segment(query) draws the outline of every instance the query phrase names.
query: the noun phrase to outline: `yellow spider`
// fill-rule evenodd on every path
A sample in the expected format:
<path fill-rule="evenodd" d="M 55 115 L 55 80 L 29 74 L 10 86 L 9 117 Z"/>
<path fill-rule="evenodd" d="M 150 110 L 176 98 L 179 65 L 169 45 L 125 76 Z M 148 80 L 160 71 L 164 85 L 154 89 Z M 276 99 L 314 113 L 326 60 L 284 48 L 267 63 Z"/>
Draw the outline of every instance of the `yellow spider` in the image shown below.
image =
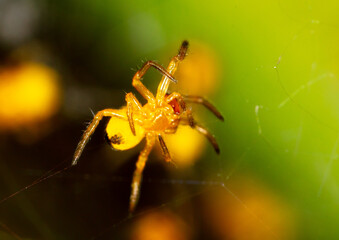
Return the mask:
<path fill-rule="evenodd" d="M 77 147 L 73 158 L 72 165 L 76 165 L 88 141 L 103 117 L 111 117 L 106 128 L 106 137 L 112 148 L 119 150 L 127 150 L 132 148 L 138 144 L 145 136 L 146 144 L 143 150 L 140 152 L 134 173 L 131 188 L 129 211 L 133 212 L 138 201 L 140 193 L 140 186 L 142 178 L 142 173 L 149 155 L 157 139 L 158 139 L 166 161 L 171 162 L 171 157 L 162 136 L 165 134 L 175 134 L 179 124 L 189 125 L 207 137 L 219 155 L 219 147 L 214 137 L 204 128 L 196 123 L 193 118 L 191 110 L 186 108 L 186 102 L 190 102 L 202 104 L 221 120 L 223 120 L 222 115 L 213 105 L 203 98 L 198 96 L 183 96 L 176 92 L 169 94 L 167 92 L 170 82 L 177 82 L 173 77 L 179 63 L 185 58 L 188 47 L 188 41 L 183 41 L 180 49 L 178 55 L 174 56 L 166 69 L 152 61 L 146 62 L 141 69 L 137 71 L 132 80 L 132 84 L 137 90 L 148 102 L 142 106 L 133 93 L 127 93 L 125 98 L 128 105 L 118 109 L 105 109 L 100 111 L 96 114 L 84 133 Z M 157 69 L 163 76 L 155 96 L 142 84 L 141 79 L 146 72 L 151 67 Z"/>

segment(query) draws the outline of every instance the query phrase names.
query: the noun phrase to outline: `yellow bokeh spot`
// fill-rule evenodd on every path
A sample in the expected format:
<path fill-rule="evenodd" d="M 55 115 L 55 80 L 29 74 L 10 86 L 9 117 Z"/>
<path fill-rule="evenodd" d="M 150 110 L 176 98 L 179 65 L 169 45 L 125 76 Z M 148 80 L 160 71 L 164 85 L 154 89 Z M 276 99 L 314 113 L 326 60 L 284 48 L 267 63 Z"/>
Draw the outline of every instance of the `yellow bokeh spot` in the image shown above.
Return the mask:
<path fill-rule="evenodd" d="M 179 125 L 176 134 L 165 134 L 164 139 L 171 155 L 175 163 L 181 166 L 188 166 L 192 165 L 195 161 L 199 159 L 199 157 L 202 153 L 205 147 L 205 141 L 208 141 L 202 135 L 195 130 L 188 126 L 183 125 Z"/>
<path fill-rule="evenodd" d="M 59 94 L 60 92 L 57 73 L 53 69 L 41 64 L 31 62 L 27 62 L 17 66 L 0 69 L 0 129 L 5 130 L 9 130 L 32 125 L 45 120 L 55 114 L 59 106 Z"/>
<path fill-rule="evenodd" d="M 130 149 L 134 147 L 144 138 L 145 132 L 143 128 L 141 127 L 136 123 L 134 123 L 135 131 L 136 131 L 136 135 L 134 136 L 131 130 L 129 123 L 126 119 L 123 119 L 112 117 L 108 123 L 106 129 L 107 136 L 113 148 L 117 150 L 126 150 Z M 126 116 L 126 108 L 118 110 L 120 114 Z"/>
<path fill-rule="evenodd" d="M 288 239 L 290 240 L 295 239 L 296 217 L 293 210 L 290 206 L 271 191 L 251 178 L 247 178 L 233 180 L 228 182 L 227 187 L 237 196 L 235 197 L 226 190 L 221 188 L 208 194 L 205 199 L 204 203 L 204 215 L 207 223 L 219 237 L 221 239 L 246 240 L 255 240 Z"/>
<path fill-rule="evenodd" d="M 175 78 L 179 80 L 177 85 L 178 91 L 186 94 L 193 95 L 200 95 L 204 96 L 211 95 L 215 91 L 219 84 L 219 68 L 217 58 L 214 52 L 207 45 L 193 41 L 190 42 L 191 46 L 187 57 L 180 64 L 176 73 L 175 74 Z"/>
<path fill-rule="evenodd" d="M 132 230 L 132 234 L 130 239 L 135 240 L 182 240 L 191 239 L 190 236 L 191 235 L 186 225 L 179 217 L 168 211 L 158 211 L 143 216 L 142 218 L 138 220 Z"/>

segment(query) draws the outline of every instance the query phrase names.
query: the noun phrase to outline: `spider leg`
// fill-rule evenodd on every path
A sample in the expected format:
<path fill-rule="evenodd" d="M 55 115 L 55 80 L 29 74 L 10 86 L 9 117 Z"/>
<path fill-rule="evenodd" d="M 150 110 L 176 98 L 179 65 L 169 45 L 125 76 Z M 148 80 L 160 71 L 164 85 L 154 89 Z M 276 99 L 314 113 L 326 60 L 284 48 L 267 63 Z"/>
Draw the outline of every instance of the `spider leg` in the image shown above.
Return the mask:
<path fill-rule="evenodd" d="M 147 134 L 146 137 L 146 145 L 142 151 L 140 153 L 136 164 L 136 168 L 133 175 L 133 178 L 131 186 L 132 190 L 131 189 L 130 202 L 129 211 L 131 214 L 134 210 L 138 201 L 140 194 L 140 186 L 142 179 L 142 173 L 149 155 L 155 143 L 155 136 L 152 134 Z"/>
<path fill-rule="evenodd" d="M 76 165 L 86 145 L 90 139 L 91 136 L 94 132 L 99 123 L 102 119 L 104 117 L 116 117 L 120 118 L 125 119 L 125 116 L 121 115 L 117 110 L 113 109 L 106 109 L 102 110 L 97 113 L 96 114 L 91 122 L 85 131 L 79 143 L 78 144 L 73 157 L 72 164 L 72 165 Z"/>
<path fill-rule="evenodd" d="M 186 112 L 189 124 L 191 128 L 194 128 L 195 126 L 195 122 L 193 117 L 191 108 L 190 108 L 186 110 Z"/>
<path fill-rule="evenodd" d="M 137 71 L 133 78 L 132 83 L 132 84 L 137 90 L 145 99 L 149 101 L 153 101 L 154 97 L 152 93 L 145 87 L 141 81 L 141 79 L 150 67 L 153 67 L 159 71 L 168 79 L 169 79 L 175 83 L 177 82 L 170 73 L 165 70 L 162 66 L 152 61 L 147 61 L 142 67 L 142 68 Z"/>
<path fill-rule="evenodd" d="M 201 126 L 197 124 L 195 124 L 194 127 L 197 131 L 205 136 L 209 141 L 212 145 L 216 153 L 218 154 L 220 153 L 220 149 L 218 144 L 214 136 L 207 130 Z"/>
<path fill-rule="evenodd" d="M 130 127 L 133 134 L 134 135 L 136 135 L 135 130 L 133 116 L 133 111 L 136 110 L 140 111 L 142 107 L 140 103 L 134 95 L 133 93 L 127 93 L 125 98 L 127 103 L 127 115 Z"/>
<path fill-rule="evenodd" d="M 205 136 L 209 141 L 212 145 L 214 149 L 217 154 L 220 154 L 220 149 L 218 144 L 214 136 L 206 129 L 200 125 L 194 123 L 194 127 L 193 128 L 197 130 L 197 131 Z M 190 124 L 188 119 L 183 119 L 181 122 L 181 124 L 185 125 L 189 125 Z"/>
<path fill-rule="evenodd" d="M 199 96 L 183 96 L 183 99 L 188 102 L 196 103 L 201 104 L 209 110 L 219 119 L 223 121 L 224 121 L 224 117 L 221 114 L 216 108 L 214 105 L 213 105 L 208 101 L 204 98 Z"/>
<path fill-rule="evenodd" d="M 186 112 L 186 120 L 185 118 L 181 119 L 181 123 L 186 125 L 190 125 L 191 127 L 195 129 L 202 134 L 209 140 L 217 154 L 221 153 L 220 152 L 220 149 L 216 140 L 213 135 L 204 128 L 196 123 L 193 118 L 191 109 L 187 109 L 185 105 L 185 101 L 186 99 L 189 101 L 203 104 L 206 107 L 216 115 L 219 119 L 224 120 L 224 119 L 219 111 L 209 102 L 203 98 L 202 97 L 192 96 L 187 96 L 183 97 L 181 94 L 174 92 L 167 96 L 166 101 L 168 103 L 172 101 L 173 99 L 177 99 L 183 111 Z"/>
<path fill-rule="evenodd" d="M 169 94 L 166 99 L 166 102 L 169 103 L 175 99 L 177 99 L 182 110 L 182 111 L 186 113 L 188 121 L 189 121 L 189 125 L 193 128 L 195 123 L 194 120 L 192 113 L 192 111 L 189 107 L 189 109 L 187 109 L 185 101 L 182 95 L 176 92 L 172 92 L 174 93 Z"/>
<path fill-rule="evenodd" d="M 159 133 L 158 138 L 159 142 L 163 152 L 164 157 L 165 157 L 166 162 L 170 162 L 172 161 L 171 158 L 169 151 L 164 141 L 162 136 Z"/>
<path fill-rule="evenodd" d="M 170 74 L 174 75 L 180 61 L 182 61 L 185 57 L 187 52 L 188 46 L 188 41 L 184 40 L 186 41 L 183 41 L 178 53 L 178 55 L 174 56 L 169 64 L 167 68 L 167 72 Z M 157 93 L 156 97 L 158 101 L 161 101 L 164 97 L 165 96 L 169 86 L 170 82 L 169 80 L 170 80 L 167 76 L 163 76 L 163 77 L 158 87 Z"/>
<path fill-rule="evenodd" d="M 164 157 L 166 162 L 173 164 L 174 167 L 177 167 L 176 163 L 173 161 L 171 157 L 168 149 L 162 136 L 161 135 L 160 133 L 158 136 L 158 139 L 163 152 Z"/>

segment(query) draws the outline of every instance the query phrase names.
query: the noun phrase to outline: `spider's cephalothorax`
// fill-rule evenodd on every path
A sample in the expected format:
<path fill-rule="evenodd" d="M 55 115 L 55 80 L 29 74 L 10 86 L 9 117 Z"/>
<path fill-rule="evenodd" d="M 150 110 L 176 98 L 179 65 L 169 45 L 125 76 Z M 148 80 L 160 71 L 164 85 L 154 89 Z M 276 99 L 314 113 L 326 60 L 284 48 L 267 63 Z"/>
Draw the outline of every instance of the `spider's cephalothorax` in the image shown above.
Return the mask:
<path fill-rule="evenodd" d="M 140 185 L 142 178 L 142 174 L 145 164 L 152 149 L 157 139 L 162 149 L 166 161 L 171 162 L 171 157 L 162 136 L 165 134 L 175 134 L 179 124 L 188 125 L 207 137 L 213 146 L 216 152 L 219 153 L 219 147 L 214 137 L 204 128 L 196 123 L 193 118 L 191 110 L 185 107 L 187 102 L 202 104 L 221 120 L 224 120 L 219 111 L 209 102 L 203 98 L 198 96 L 184 96 L 176 92 L 171 93 L 167 93 L 170 82 L 178 82 L 172 77 L 180 62 L 185 58 L 188 47 L 188 42 L 184 40 L 178 54 L 174 56 L 166 69 L 152 61 L 146 62 L 141 69 L 137 71 L 132 80 L 132 84 L 136 89 L 148 102 L 142 106 L 133 93 L 127 93 L 125 98 L 128 105 L 118 109 L 105 109 L 100 111 L 96 114 L 84 133 L 78 145 L 74 155 L 72 164 L 76 165 L 81 154 L 88 141 L 103 117 L 111 117 L 106 128 L 106 138 L 111 146 L 115 149 L 120 150 L 126 150 L 134 147 L 144 138 L 146 138 L 146 144 L 139 156 L 133 178 L 131 187 L 130 204 L 129 211 L 132 212 L 137 204 L 140 192 Z M 150 67 L 153 67 L 162 73 L 163 76 L 155 96 L 145 87 L 141 81 L 142 77 Z"/>

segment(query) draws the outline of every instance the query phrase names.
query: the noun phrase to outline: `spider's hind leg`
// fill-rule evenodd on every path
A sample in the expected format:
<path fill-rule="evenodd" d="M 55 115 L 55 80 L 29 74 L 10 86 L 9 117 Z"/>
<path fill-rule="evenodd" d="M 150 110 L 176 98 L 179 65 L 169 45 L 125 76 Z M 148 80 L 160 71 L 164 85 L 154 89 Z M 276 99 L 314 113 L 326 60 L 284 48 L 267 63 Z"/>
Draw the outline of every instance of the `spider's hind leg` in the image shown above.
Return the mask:
<path fill-rule="evenodd" d="M 136 168 L 134 172 L 131 187 L 132 189 L 130 197 L 130 202 L 129 211 L 131 214 L 134 210 L 139 199 L 140 193 L 140 186 L 142 179 L 142 175 L 146 162 L 155 142 L 155 136 L 152 134 L 147 134 L 146 137 L 146 145 L 142 151 L 140 153 L 136 164 Z"/>

